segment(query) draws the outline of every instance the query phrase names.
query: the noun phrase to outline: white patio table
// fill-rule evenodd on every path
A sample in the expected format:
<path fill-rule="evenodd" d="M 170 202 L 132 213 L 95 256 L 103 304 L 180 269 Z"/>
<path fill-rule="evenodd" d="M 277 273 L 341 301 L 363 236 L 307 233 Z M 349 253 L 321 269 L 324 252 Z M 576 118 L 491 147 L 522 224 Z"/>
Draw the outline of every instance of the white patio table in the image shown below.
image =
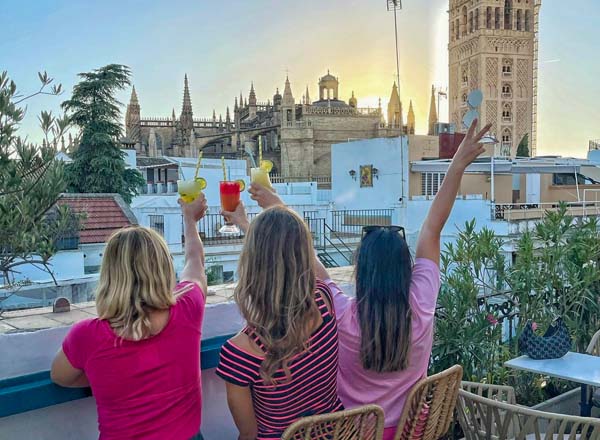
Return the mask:
<path fill-rule="evenodd" d="M 588 400 L 587 386 L 600 387 L 600 357 L 582 353 L 568 352 L 564 357 L 556 359 L 536 360 L 526 356 L 522 356 L 505 362 L 505 366 L 511 368 L 554 377 L 571 381 L 581 385 L 580 415 L 586 417 L 591 416 L 592 403 Z"/>

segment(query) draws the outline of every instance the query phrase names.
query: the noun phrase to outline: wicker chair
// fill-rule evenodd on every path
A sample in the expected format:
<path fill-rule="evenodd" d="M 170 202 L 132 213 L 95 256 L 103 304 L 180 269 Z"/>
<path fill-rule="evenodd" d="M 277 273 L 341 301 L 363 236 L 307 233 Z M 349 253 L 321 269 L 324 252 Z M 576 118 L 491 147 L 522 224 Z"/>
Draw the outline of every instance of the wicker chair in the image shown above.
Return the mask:
<path fill-rule="evenodd" d="M 461 365 L 456 365 L 444 371 L 421 380 L 412 388 L 407 398 L 397 429 L 394 439 L 399 440 L 419 439 L 424 440 L 437 440 L 448 432 L 454 413 L 458 391 L 460 387 L 463 371 Z"/>
<path fill-rule="evenodd" d="M 284 440 L 379 440 L 383 438 L 384 420 L 384 414 L 382 408 L 376 405 L 366 405 L 360 407 L 333 413 L 307 417 L 298 420 L 288 427 L 280 439 Z"/>
<path fill-rule="evenodd" d="M 593 336 L 586 350 L 588 354 L 596 356 L 600 356 L 600 329 Z M 592 403 L 595 407 L 600 407 L 600 388 L 588 387 L 588 401 Z"/>
<path fill-rule="evenodd" d="M 514 390 L 509 387 L 463 382 L 458 398 L 457 410 L 459 422 L 463 430 L 466 440 L 499 440 L 510 439 L 527 440 L 531 439 L 540 440 L 570 440 L 581 439 L 600 440 L 600 419 L 588 418 L 539 411 L 515 404 Z"/>
<path fill-rule="evenodd" d="M 596 356 L 600 356 L 600 330 L 598 330 L 593 336 L 586 350 L 587 353 Z"/>

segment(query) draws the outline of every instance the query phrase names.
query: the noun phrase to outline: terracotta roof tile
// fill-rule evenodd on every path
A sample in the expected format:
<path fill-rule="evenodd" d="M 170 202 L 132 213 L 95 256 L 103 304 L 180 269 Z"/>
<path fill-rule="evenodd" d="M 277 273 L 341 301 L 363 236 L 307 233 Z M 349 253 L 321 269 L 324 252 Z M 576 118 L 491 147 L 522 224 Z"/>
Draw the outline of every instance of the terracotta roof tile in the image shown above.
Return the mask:
<path fill-rule="evenodd" d="M 100 243 L 104 243 L 114 231 L 132 225 L 132 223 L 112 195 L 88 197 L 84 195 L 70 196 L 67 194 L 62 196 L 58 203 L 60 205 L 69 205 L 74 212 L 82 213 L 86 216 L 82 221 L 80 229 L 80 244 Z"/>

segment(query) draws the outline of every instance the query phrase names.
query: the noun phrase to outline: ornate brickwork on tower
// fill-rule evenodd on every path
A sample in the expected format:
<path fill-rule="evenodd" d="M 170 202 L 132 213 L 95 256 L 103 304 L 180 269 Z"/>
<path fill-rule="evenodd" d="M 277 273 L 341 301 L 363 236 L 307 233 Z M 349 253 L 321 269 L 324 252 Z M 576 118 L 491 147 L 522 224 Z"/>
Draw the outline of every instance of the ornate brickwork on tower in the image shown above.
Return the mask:
<path fill-rule="evenodd" d="M 501 143 L 495 152 L 500 155 L 515 156 L 518 145 L 525 135 L 532 139 L 534 103 L 537 93 L 534 82 L 536 55 L 535 51 L 536 35 L 534 27 L 538 17 L 540 0 L 481 0 L 477 2 L 470 0 L 450 0 L 449 17 L 449 91 L 450 121 L 461 130 L 463 116 L 468 111 L 467 96 L 472 90 L 479 89 L 483 92 L 484 100 L 479 110 L 481 121 L 492 123 L 492 132 Z"/>

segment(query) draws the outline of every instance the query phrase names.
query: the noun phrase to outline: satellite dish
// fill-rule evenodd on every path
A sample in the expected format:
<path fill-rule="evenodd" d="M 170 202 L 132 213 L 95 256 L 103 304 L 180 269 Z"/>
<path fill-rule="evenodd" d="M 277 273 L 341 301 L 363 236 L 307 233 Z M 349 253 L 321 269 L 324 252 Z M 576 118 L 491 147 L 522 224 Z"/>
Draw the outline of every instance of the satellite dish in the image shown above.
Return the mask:
<path fill-rule="evenodd" d="M 471 109 L 464 116 L 462 121 L 465 128 L 469 128 L 473 122 L 474 120 L 479 118 L 479 114 L 476 110 L 472 109 Z"/>
<path fill-rule="evenodd" d="M 470 92 L 467 98 L 467 102 L 470 108 L 476 108 L 480 106 L 483 100 L 483 95 L 481 91 L 482 90 L 475 90 L 471 92 Z"/>

